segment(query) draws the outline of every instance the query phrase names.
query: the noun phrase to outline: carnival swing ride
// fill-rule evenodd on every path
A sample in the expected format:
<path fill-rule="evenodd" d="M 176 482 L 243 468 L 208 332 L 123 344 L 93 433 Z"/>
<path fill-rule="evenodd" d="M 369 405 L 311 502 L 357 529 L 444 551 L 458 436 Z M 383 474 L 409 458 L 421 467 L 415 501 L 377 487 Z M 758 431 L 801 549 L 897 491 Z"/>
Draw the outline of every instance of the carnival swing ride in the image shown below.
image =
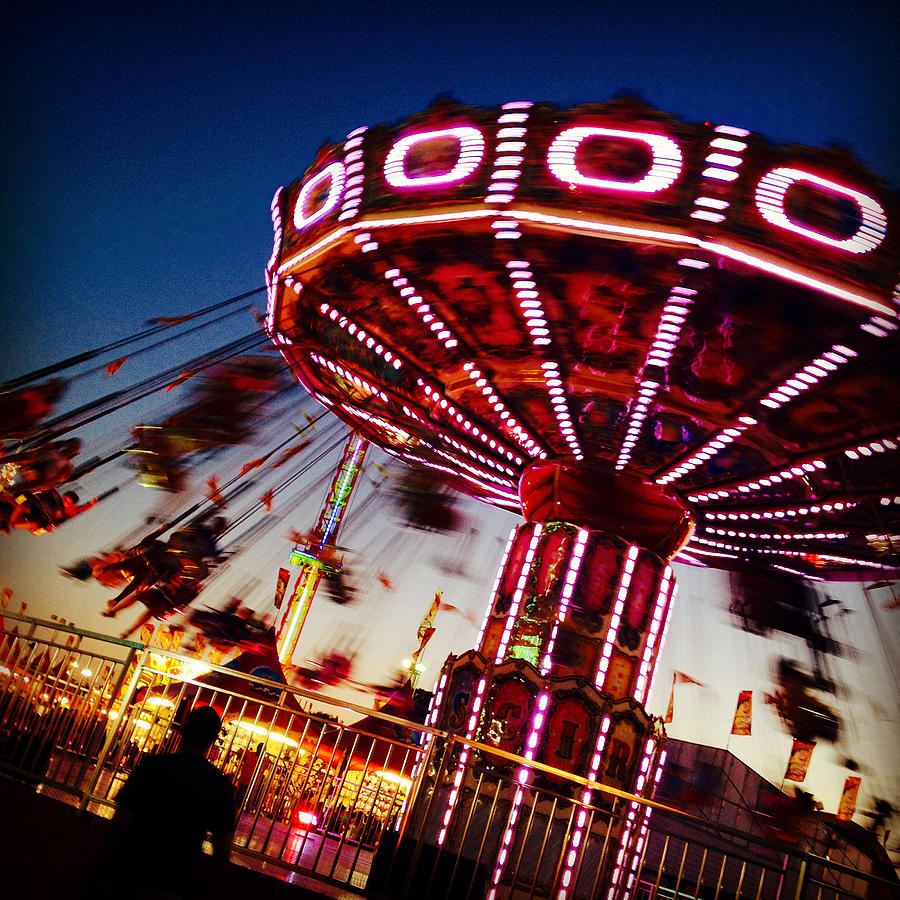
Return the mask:
<path fill-rule="evenodd" d="M 775 146 L 737 126 L 684 123 L 638 101 L 624 98 L 570 109 L 517 101 L 489 111 L 443 102 L 399 124 L 357 129 L 342 144 L 324 147 L 304 177 L 274 195 L 275 244 L 267 270 L 265 331 L 308 393 L 352 430 L 316 528 L 293 536 L 300 573 L 279 623 L 280 659 L 289 662 L 318 580 L 340 571 L 334 561 L 336 532 L 370 441 L 413 469 L 400 499 L 422 528 L 439 531 L 455 527 L 447 486 L 524 517 L 507 546 L 475 649 L 449 661 L 439 681 L 429 723 L 481 739 L 494 735 L 498 747 L 632 791 L 659 756 L 657 726 L 644 709 L 675 596 L 672 561 L 794 579 L 891 581 L 898 571 L 900 413 L 896 405 L 898 332 L 897 197 L 843 151 Z M 3 386 L 3 527 L 46 533 L 89 507 L 58 490 L 126 454 L 146 485 L 178 493 L 191 466 L 253 435 L 256 410 L 286 390 L 260 332 L 51 420 L 65 364 Z M 71 565 L 71 574 L 123 589 L 110 612 L 141 599 L 151 617 L 186 609 L 221 556 L 217 542 L 232 527 L 218 516 L 222 499 L 242 497 L 245 479 L 305 451 L 312 433 L 305 425 L 221 484 L 209 478 L 205 499 L 135 543 Z M 128 444 L 78 466 L 71 431 L 154 391 L 193 379 L 194 389 L 178 413 L 135 428 Z M 232 606 L 193 614 L 196 625 L 252 647 L 263 629 Z M 186 324 L 191 317 L 151 322 L 143 339 Z M 253 503 L 265 506 L 300 476 L 293 474 Z M 574 717 L 586 724 L 574 740 L 564 725 Z M 599 750 L 625 747 L 614 766 Z M 222 313 L 221 303 L 195 315 Z"/>
<path fill-rule="evenodd" d="M 897 197 L 843 151 L 775 146 L 733 125 L 686 124 L 637 100 L 621 99 L 569 109 L 520 101 L 487 110 L 443 102 L 398 124 L 356 129 L 342 144 L 324 146 L 304 176 L 273 198 L 274 248 L 268 269 L 267 331 L 310 394 L 365 438 L 469 495 L 525 516 L 507 547 L 474 650 L 448 660 L 438 683 L 428 722 L 504 750 L 629 791 L 642 790 L 661 766 L 659 726 L 645 710 L 676 589 L 672 560 L 797 579 L 895 579 L 898 565 L 900 411 L 896 405 L 900 244 L 896 241 Z M 462 750 L 456 782 L 435 787 L 442 799 L 413 813 L 430 840 L 444 842 L 463 783 L 474 784 L 473 763 Z M 514 832 L 521 790 L 511 800 L 503 847 Z M 502 852 L 492 884 L 503 878 Z"/>

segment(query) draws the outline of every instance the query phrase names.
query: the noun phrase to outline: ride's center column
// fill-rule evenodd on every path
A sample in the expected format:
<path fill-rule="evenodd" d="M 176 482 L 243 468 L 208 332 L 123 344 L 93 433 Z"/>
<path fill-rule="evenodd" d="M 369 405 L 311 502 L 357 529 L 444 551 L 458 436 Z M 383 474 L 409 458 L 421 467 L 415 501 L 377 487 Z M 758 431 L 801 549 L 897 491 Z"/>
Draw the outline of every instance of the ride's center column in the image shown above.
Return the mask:
<path fill-rule="evenodd" d="M 677 589 L 669 560 L 690 536 L 694 525 L 686 509 L 655 485 L 631 475 L 556 462 L 537 462 L 526 470 L 519 485 L 525 521 L 511 533 L 476 649 L 446 661 L 429 723 L 500 750 L 631 793 L 648 792 L 662 759 L 663 728 L 644 710 Z M 413 818 L 435 844 L 451 841 L 460 795 L 482 778 L 509 778 L 509 792 L 518 796 L 524 784 L 590 803 L 580 785 L 537 768 L 523 775 L 511 760 L 465 747 L 457 753 L 441 785 L 434 785 L 441 801 L 431 804 L 427 823 L 424 809 L 413 811 Z M 516 796 L 511 796 L 507 838 L 496 825 L 498 843 L 514 839 Z M 611 837 L 624 845 L 630 825 L 625 815 Z M 498 863 L 495 884 L 502 878 L 502 860 Z"/>

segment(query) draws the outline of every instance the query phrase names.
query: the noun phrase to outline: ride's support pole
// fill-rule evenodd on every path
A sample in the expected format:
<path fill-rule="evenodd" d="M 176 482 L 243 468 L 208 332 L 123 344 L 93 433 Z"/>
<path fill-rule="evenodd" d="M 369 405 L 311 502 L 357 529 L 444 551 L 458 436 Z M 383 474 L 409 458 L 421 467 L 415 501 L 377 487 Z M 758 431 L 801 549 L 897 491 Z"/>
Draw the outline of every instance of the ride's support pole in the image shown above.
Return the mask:
<path fill-rule="evenodd" d="M 321 566 L 311 563 L 303 563 L 281 624 L 276 641 L 279 660 L 282 664 L 290 664 L 292 656 L 308 613 L 312 601 L 322 576 Z"/>
<path fill-rule="evenodd" d="M 335 539 L 370 443 L 355 433 L 349 438 L 308 548 L 296 548 L 294 556 L 298 559 L 300 571 L 280 625 L 276 641 L 279 659 L 284 664 L 290 663 L 317 588 L 327 564 L 326 551 Z"/>

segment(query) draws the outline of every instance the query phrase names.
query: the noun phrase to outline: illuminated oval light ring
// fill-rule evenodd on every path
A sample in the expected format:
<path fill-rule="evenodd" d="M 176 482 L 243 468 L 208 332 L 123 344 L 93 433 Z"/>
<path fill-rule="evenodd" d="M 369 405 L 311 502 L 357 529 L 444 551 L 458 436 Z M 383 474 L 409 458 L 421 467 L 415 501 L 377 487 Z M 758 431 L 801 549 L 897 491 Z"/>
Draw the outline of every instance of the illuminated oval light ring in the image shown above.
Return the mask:
<path fill-rule="evenodd" d="M 385 178 L 392 187 L 401 188 L 422 187 L 456 183 L 469 177 L 479 166 L 484 156 L 485 144 L 483 136 L 477 128 L 464 126 L 416 133 L 404 137 L 395 142 L 385 159 L 384 168 Z M 407 175 L 405 169 L 405 161 L 408 154 L 413 147 L 419 144 L 450 137 L 458 142 L 457 160 L 451 169 L 441 174 L 413 176 Z"/>
<path fill-rule="evenodd" d="M 346 171 L 344 165 L 340 162 L 334 162 L 306 181 L 300 189 L 294 209 L 293 220 L 296 230 L 303 230 L 323 218 L 338 206 L 342 196 L 346 180 Z M 328 192 L 324 200 L 318 208 L 308 214 L 304 212 L 311 196 L 326 179 L 329 183 Z"/>
<path fill-rule="evenodd" d="M 755 201 L 760 214 L 771 224 L 836 248 L 859 254 L 869 252 L 882 243 L 886 234 L 887 220 L 883 209 L 874 199 L 863 193 L 804 171 L 787 167 L 780 167 L 772 170 L 761 178 L 755 191 Z M 785 195 L 790 188 L 800 182 L 806 182 L 851 200 L 857 207 L 861 216 L 861 222 L 857 230 L 852 236 L 842 239 L 832 237 L 794 222 L 787 214 L 784 208 Z"/>
<path fill-rule="evenodd" d="M 547 153 L 547 162 L 550 173 L 561 182 L 592 188 L 644 193 L 654 193 L 665 189 L 672 185 L 681 173 L 683 158 L 680 148 L 673 140 L 662 135 L 601 127 L 577 126 L 562 131 L 553 141 Z M 632 182 L 593 177 L 583 174 L 578 168 L 575 157 L 579 147 L 588 137 L 604 137 L 644 142 L 650 149 L 653 159 L 650 169 L 637 181 Z"/>

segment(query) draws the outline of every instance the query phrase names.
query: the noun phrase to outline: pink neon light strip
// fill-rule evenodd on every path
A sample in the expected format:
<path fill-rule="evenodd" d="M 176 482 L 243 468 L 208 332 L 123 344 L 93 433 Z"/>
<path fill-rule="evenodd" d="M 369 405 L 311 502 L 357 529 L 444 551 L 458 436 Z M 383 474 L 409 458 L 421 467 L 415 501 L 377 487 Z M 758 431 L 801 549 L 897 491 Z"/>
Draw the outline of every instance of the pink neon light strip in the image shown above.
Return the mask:
<path fill-rule="evenodd" d="M 431 402 L 439 406 L 468 433 L 472 434 L 493 450 L 504 455 L 511 461 L 515 461 L 517 465 L 522 465 L 522 459 L 514 454 L 511 450 L 498 444 L 485 432 L 467 418 L 465 414 L 443 396 L 441 392 L 419 379 L 418 384 Z M 490 464 L 511 476 L 516 476 L 515 470 L 490 462 L 480 454 L 474 454 L 474 451 L 465 450 L 483 463 Z M 454 440 L 446 439 L 459 449 L 464 449 Z M 509 428 L 512 428 L 517 424 L 514 419 Z M 515 435 L 522 432 L 514 432 Z"/>
<path fill-rule="evenodd" d="M 469 748 L 465 745 L 460 752 L 460 756 L 454 779 L 454 785 L 448 798 L 448 803 L 443 817 L 441 829 L 438 836 L 437 842 L 439 846 L 443 845 L 457 799 L 460 785 L 463 777 L 465 768 L 469 755 Z M 471 740 L 477 723 L 478 714 L 480 710 L 486 685 L 486 678 L 481 678 L 478 684 L 469 722 L 466 738 Z"/>
<path fill-rule="evenodd" d="M 754 480 L 739 483 L 724 489 L 720 488 L 690 495 L 688 499 L 692 502 L 702 502 L 718 499 L 724 499 L 735 493 L 748 493 L 770 487 L 781 482 L 803 477 L 808 473 L 827 468 L 826 463 L 820 457 L 798 461 L 795 465 L 776 472 L 771 472 L 758 477 Z"/>
<path fill-rule="evenodd" d="M 504 104 L 498 122 L 498 137 L 491 180 L 483 203 L 489 205 L 506 205 L 514 200 L 522 170 L 524 141 L 518 141 L 516 147 L 510 148 L 509 125 L 521 125 L 525 130 L 531 104 L 527 102 L 518 102 L 513 104 Z M 504 218 L 492 223 L 496 240 L 515 240 L 522 236 L 516 220 Z"/>
<path fill-rule="evenodd" d="M 634 884 L 637 862 L 646 836 L 646 824 L 648 820 L 649 808 L 645 807 L 638 840 L 634 849 L 629 852 L 628 848 L 632 832 L 635 828 L 638 812 L 641 807 L 635 800 L 631 802 L 626 818 L 626 824 L 621 840 L 615 868 L 612 875 L 608 898 L 614 898 L 619 880 L 624 872 L 628 871 L 628 881 L 625 887 L 626 896 L 629 896 Z M 653 754 L 656 748 L 656 742 L 651 738 L 646 744 L 634 793 L 640 794 L 646 783 Z M 657 767 L 655 778 L 656 782 L 662 769 L 661 762 Z M 626 853 L 630 858 L 626 864 Z"/>
<path fill-rule="evenodd" d="M 695 291 L 686 291 L 681 285 L 671 292 L 659 321 L 653 342 L 645 358 L 643 370 L 650 366 L 656 366 L 667 369 L 677 343 Z M 641 383 L 638 398 L 633 402 L 626 431 L 615 467 L 619 472 L 626 467 L 637 442 L 652 401 L 660 385 L 656 380 L 644 378 Z M 710 143 L 711 152 L 706 162 L 735 168 L 739 167 L 744 159 L 739 154 L 747 147 L 746 143 L 715 136 Z M 692 217 L 717 222 L 723 221 L 726 217 L 724 212 L 730 202 L 702 195 L 693 201 L 700 209 L 692 213 Z M 682 259 L 679 264 L 692 268 L 706 268 L 709 264 L 704 260 Z M 702 175 L 722 180 L 722 176 L 708 169 Z M 723 179 L 730 181 L 737 177 L 737 172 Z M 729 155 L 719 152 L 726 149 L 733 151 Z"/>
<path fill-rule="evenodd" d="M 325 315 L 343 329 L 381 357 L 395 369 L 401 369 L 403 365 L 402 361 L 363 329 L 338 310 L 325 302 L 321 302 L 318 308 L 320 313 Z"/>
<path fill-rule="evenodd" d="M 780 509 L 771 509 L 760 512 L 756 510 L 749 510 L 745 512 L 724 512 L 724 513 L 704 511 L 705 518 L 722 522 L 753 521 L 759 521 L 767 519 L 792 519 L 800 516 L 817 515 L 830 515 L 858 505 L 855 500 L 837 500 L 831 503 L 812 503 L 807 506 L 799 506 Z"/>
<path fill-rule="evenodd" d="M 644 373 L 648 366 L 657 366 L 666 370 L 677 343 L 683 324 L 688 315 L 696 291 L 690 291 L 690 295 L 685 295 L 683 287 L 681 293 L 671 292 L 663 308 L 652 344 L 646 355 L 643 368 Z M 636 445 L 651 404 L 660 386 L 660 382 L 645 378 L 640 384 L 638 396 L 632 405 L 624 439 L 615 466 L 616 470 L 623 470 L 628 463 L 633 449 Z"/>
<path fill-rule="evenodd" d="M 636 545 L 630 545 L 620 578 L 615 605 L 609 621 L 609 625 L 595 679 L 595 685 L 600 691 L 602 689 L 609 663 L 613 644 L 616 638 L 623 610 L 639 549 Z"/>
<path fill-rule="evenodd" d="M 792 466 L 777 472 L 771 472 L 731 486 L 693 494 L 688 499 L 692 502 L 704 502 L 724 499 L 736 493 L 747 494 L 770 487 L 781 482 L 803 477 L 816 471 L 828 468 L 825 462 L 822 458 L 810 458 L 799 461 Z M 897 450 L 900 443 L 900 435 L 889 437 L 882 437 L 854 448 L 846 448 L 841 451 L 850 459 L 856 460 L 878 453 Z M 762 513 L 763 518 L 780 518 L 775 511 L 772 516 Z M 822 503 L 821 508 L 823 512 L 830 512 L 831 508 Z"/>
<path fill-rule="evenodd" d="M 857 351 L 841 345 L 834 345 L 803 368 L 792 375 L 760 401 L 762 405 L 775 409 L 789 402 L 801 393 L 817 383 L 858 355 Z"/>
<path fill-rule="evenodd" d="M 752 510 L 742 511 L 717 512 L 708 510 L 704 511 L 704 517 L 711 520 L 726 521 L 737 521 L 783 519 L 795 518 L 801 516 L 830 514 L 853 508 L 858 505 L 857 501 L 840 501 L 812 503 L 804 506 L 779 508 L 763 511 Z"/>
<path fill-rule="evenodd" d="M 868 457 L 872 455 L 889 451 L 896 451 L 900 442 L 900 435 L 879 438 L 866 444 L 859 445 L 854 449 L 847 448 L 843 452 L 848 458 L 853 460 L 857 460 L 861 457 Z"/>
<path fill-rule="evenodd" d="M 284 187 L 277 188 L 270 205 L 271 215 L 273 226 L 273 249 L 265 271 L 267 291 L 267 310 L 265 322 L 265 328 L 270 337 L 274 331 L 275 308 L 277 295 L 278 273 L 274 272 L 283 234 L 283 227 L 280 209 L 280 202 Z"/>
<path fill-rule="evenodd" d="M 735 181 L 738 176 L 736 170 L 743 162 L 743 151 L 748 147 L 747 142 L 721 136 L 720 126 L 713 130 L 715 135 L 709 143 L 710 152 L 705 161 L 711 165 L 702 172 L 702 177 L 728 183 Z M 730 201 L 715 197 L 711 197 L 704 194 L 694 199 L 695 210 L 690 214 L 691 218 L 717 224 L 726 220 Z"/>
<path fill-rule="evenodd" d="M 895 319 L 899 313 L 880 301 L 868 295 L 854 292 L 836 284 L 794 269 L 785 263 L 778 263 L 718 241 L 710 241 L 691 234 L 623 226 L 570 216 L 554 215 L 523 210 L 510 210 L 507 214 L 514 215 L 521 220 L 565 228 L 575 228 L 602 233 L 614 233 L 657 240 L 663 243 L 686 244 L 745 264 L 751 267 L 873 311 Z"/>
<path fill-rule="evenodd" d="M 504 659 L 510 636 L 516 620 L 529 573 L 543 527 L 541 523 L 536 523 L 534 527 L 533 534 L 524 558 L 516 588 L 508 611 L 505 625 L 494 661 L 495 666 L 500 664 Z"/>
<path fill-rule="evenodd" d="M 881 338 L 885 337 L 900 328 L 896 321 L 889 321 L 880 316 L 872 316 L 868 321 L 860 325 L 861 329 L 876 337 Z"/>
<path fill-rule="evenodd" d="M 567 900 L 578 849 L 581 844 L 587 817 L 587 811 L 583 809 L 577 814 L 576 825 L 571 834 L 566 855 L 565 867 L 560 880 L 560 888 L 557 894 L 557 900 Z M 611 721 L 610 716 L 605 716 L 602 721 L 588 775 L 589 781 L 596 781 Z M 590 804 L 593 795 L 589 788 L 583 791 L 581 799 L 584 804 Z"/>
<path fill-rule="evenodd" d="M 286 276 L 283 281 L 284 288 L 290 288 L 298 295 L 302 292 L 303 288 L 302 284 L 292 276 Z M 289 346 L 294 343 L 283 333 L 278 331 L 274 331 L 271 336 L 273 341 L 276 345 Z M 270 281 L 267 275 L 267 285 L 270 289 L 273 300 L 277 300 L 277 276 L 274 276 L 274 281 Z M 272 307 L 273 313 L 273 329 L 274 327 L 274 313 L 275 305 L 273 301 Z M 285 356 L 286 362 L 291 365 L 291 361 Z"/>
<path fill-rule="evenodd" d="M 514 487 L 517 480 L 513 474 L 506 478 L 501 477 L 485 470 L 474 467 L 464 460 L 455 455 L 436 446 L 429 441 L 422 442 L 437 455 L 473 473 L 480 477 L 499 485 L 506 487 Z M 456 441 L 451 441 L 452 445 L 464 452 L 471 454 L 472 452 Z"/>
<path fill-rule="evenodd" d="M 849 537 L 848 533 L 838 532 L 816 532 L 794 533 L 766 532 L 749 532 L 707 527 L 703 527 L 703 533 L 745 539 L 753 539 L 774 541 L 819 540 L 843 540 Z"/>
<path fill-rule="evenodd" d="M 494 604 L 498 594 L 501 581 L 513 544 L 518 529 L 514 526 L 511 530 L 506 545 L 490 596 L 490 600 L 485 613 L 477 639 L 476 646 L 480 648 L 487 625 L 490 619 Z"/>
<path fill-rule="evenodd" d="M 654 605 L 653 612 L 640 663 L 634 696 L 637 701 L 643 704 L 649 694 L 649 686 L 655 668 L 654 664 L 662 645 L 661 639 L 657 642 L 661 632 L 674 586 L 671 566 L 666 565 Z"/>
<path fill-rule="evenodd" d="M 378 386 L 367 381 L 342 365 L 314 352 L 309 354 L 310 358 L 319 365 L 347 380 L 351 381 L 355 386 L 379 398 L 385 403 L 389 402 L 387 394 Z M 361 411 L 354 409 L 354 411 L 362 415 Z"/>
<path fill-rule="evenodd" d="M 524 789 L 520 785 L 516 790 L 507 822 L 507 826 L 504 832 L 500 851 L 498 853 L 497 859 L 491 881 L 491 887 L 485 900 L 496 900 L 499 882 L 503 872 L 509 851 L 509 846 L 524 794 Z M 525 770 L 520 769 L 520 774 Z"/>
<path fill-rule="evenodd" d="M 347 176 L 347 181 L 343 196 L 344 198 L 338 220 L 343 221 L 355 218 L 358 213 L 363 194 L 365 174 L 364 155 L 361 147 L 367 127 L 363 126 L 356 129 L 349 134 L 344 144 L 344 160 Z"/>
<path fill-rule="evenodd" d="M 542 524 L 535 524 L 534 528 L 520 572 L 518 581 L 506 622 L 499 650 L 495 660 L 495 665 L 500 663 L 505 653 L 509 638 L 527 581 L 528 574 L 542 531 Z M 454 787 L 451 791 L 438 840 L 439 846 L 443 844 L 458 794 L 458 790 L 469 753 L 468 748 L 464 747 L 460 754 L 460 758 L 454 781 Z M 470 740 L 475 732 L 486 686 L 486 679 L 482 678 L 479 682 L 467 727 L 466 738 Z"/>
<path fill-rule="evenodd" d="M 544 309 L 529 261 L 521 259 L 507 261 L 506 266 L 527 327 L 530 333 L 532 343 L 536 349 L 552 343 Z M 557 420 L 562 437 L 577 460 L 582 460 L 584 455 L 578 439 L 565 396 L 565 392 L 559 371 L 559 364 L 554 361 L 546 361 L 540 364 L 550 397 L 550 402 Z"/>
<path fill-rule="evenodd" d="M 524 794 L 523 786 L 528 783 L 531 770 L 523 765 L 517 772 L 518 787 L 511 806 L 492 878 L 492 886 L 487 899 L 492 900 L 496 897 L 497 887 L 504 871 L 521 804 Z M 529 760 L 533 760 L 537 744 L 545 722 L 546 710 L 550 700 L 550 694 L 542 692 L 537 697 L 537 708 L 533 717 L 524 755 Z"/>
<path fill-rule="evenodd" d="M 413 307 L 423 322 L 436 337 L 449 350 L 455 351 L 459 343 L 452 330 L 433 314 L 430 306 L 410 283 L 408 278 L 402 275 L 399 268 L 385 270 L 384 276 L 405 300 L 409 306 Z M 495 412 L 499 412 L 502 421 L 511 438 L 533 457 L 545 455 L 536 442 L 509 413 L 493 387 L 472 362 L 465 362 L 463 368 L 482 391 Z M 524 461 L 511 450 L 499 444 L 488 434 L 470 421 L 435 390 L 420 379 L 418 383 L 430 398 L 436 401 L 484 444 L 519 465 Z"/>
<path fill-rule="evenodd" d="M 512 416 L 492 385 L 477 366 L 471 362 L 467 362 L 462 365 L 470 380 L 474 382 L 493 409 L 499 415 L 510 435 L 531 457 L 546 458 L 547 454 L 539 445 L 536 439 L 523 428 L 521 424 Z M 522 459 L 516 456 L 516 465 L 522 465 Z"/>
<path fill-rule="evenodd" d="M 790 268 L 787 264 L 778 264 L 725 244 L 702 241 L 697 241 L 700 247 L 768 273 L 800 285 L 885 315 L 896 317 L 898 313 L 873 297 L 848 290 L 833 283 Z"/>
<path fill-rule="evenodd" d="M 685 232 L 625 226 L 591 219 L 541 213 L 530 210 L 507 210 L 503 213 L 522 221 L 566 229 L 574 228 L 584 231 L 627 236 L 658 241 L 665 244 L 692 246 L 742 263 L 748 266 L 864 308 L 892 319 L 898 318 L 898 311 L 870 295 L 852 291 L 837 284 L 791 268 L 788 264 L 774 262 L 770 259 L 744 251 L 725 243 L 707 240 Z M 336 228 L 314 244 L 280 264 L 279 273 L 286 271 L 341 240 L 346 234 L 357 228 L 386 228 L 415 225 L 424 225 L 492 218 L 496 215 L 493 210 L 467 209 L 440 213 L 396 215 L 390 218 L 374 219 Z"/>
<path fill-rule="evenodd" d="M 393 451 L 399 456 L 406 461 L 425 466 L 463 479 L 480 489 L 482 502 L 492 502 L 501 503 L 506 508 L 519 512 L 522 508 L 516 492 L 505 492 L 495 485 L 474 476 L 461 469 L 441 465 L 431 460 L 407 451 Z M 386 452 L 391 452 L 392 448 L 385 446 Z M 358 411 L 354 410 L 353 413 L 362 416 Z M 462 461 L 456 460 L 460 465 Z"/>
<path fill-rule="evenodd" d="M 691 546 L 697 544 L 734 552 L 741 555 L 751 552 L 767 556 L 785 556 L 795 558 L 804 558 L 808 556 L 809 551 L 799 550 L 776 549 L 764 546 L 758 546 L 748 547 L 707 539 L 694 535 L 689 543 L 688 548 L 700 553 L 700 548 Z M 862 566 L 875 569 L 896 571 L 896 566 L 856 558 L 816 552 L 817 557 L 826 562 L 832 562 Z"/>
<path fill-rule="evenodd" d="M 545 652 L 541 667 L 541 674 L 545 676 L 549 673 L 552 667 L 552 656 L 559 625 L 565 622 L 571 597 L 580 572 L 586 545 L 589 535 L 589 531 L 585 529 L 579 529 L 573 546 L 560 596 L 560 603 L 555 622 Z"/>
<path fill-rule="evenodd" d="M 436 724 L 443 702 L 448 675 L 445 670 L 441 675 L 437 685 L 436 685 L 432 702 L 425 724 L 432 727 Z M 416 753 L 415 760 L 410 777 L 411 781 L 415 783 L 434 740 L 434 734 L 426 731 L 421 749 Z M 403 800 L 397 818 L 401 819 L 407 807 L 408 795 Z"/>
<path fill-rule="evenodd" d="M 628 890 L 632 890 L 637 876 L 637 869 L 649 832 L 649 822 L 653 812 L 652 807 L 647 806 L 643 808 L 637 841 L 631 857 L 628 885 Z M 654 789 L 658 783 L 662 773 L 666 755 L 665 751 L 662 751 L 654 773 Z"/>
<path fill-rule="evenodd" d="M 672 578 L 668 601 L 664 613 L 662 631 L 658 646 L 657 657 L 664 647 L 673 610 L 678 592 L 678 584 Z M 651 698 L 659 668 L 654 664 L 650 677 L 650 681 L 646 696 Z M 666 570 L 667 574 L 671 572 L 671 567 L 667 566 Z"/>
<path fill-rule="evenodd" d="M 834 345 L 797 372 L 758 401 L 761 406 L 776 409 L 788 403 L 801 394 L 858 355 L 857 351 L 842 345 Z M 740 416 L 738 425 L 723 430 L 690 457 L 668 470 L 655 480 L 657 484 L 667 484 L 678 480 L 690 471 L 704 464 L 723 449 L 750 426 L 757 424 L 757 420 L 750 416 Z"/>
<path fill-rule="evenodd" d="M 739 416 L 739 423 L 733 427 L 722 430 L 706 443 L 702 448 L 680 463 L 665 472 L 655 480 L 657 484 L 663 485 L 679 480 L 682 476 L 704 464 L 737 438 L 752 425 L 757 424 L 757 420 L 749 416 Z"/>

